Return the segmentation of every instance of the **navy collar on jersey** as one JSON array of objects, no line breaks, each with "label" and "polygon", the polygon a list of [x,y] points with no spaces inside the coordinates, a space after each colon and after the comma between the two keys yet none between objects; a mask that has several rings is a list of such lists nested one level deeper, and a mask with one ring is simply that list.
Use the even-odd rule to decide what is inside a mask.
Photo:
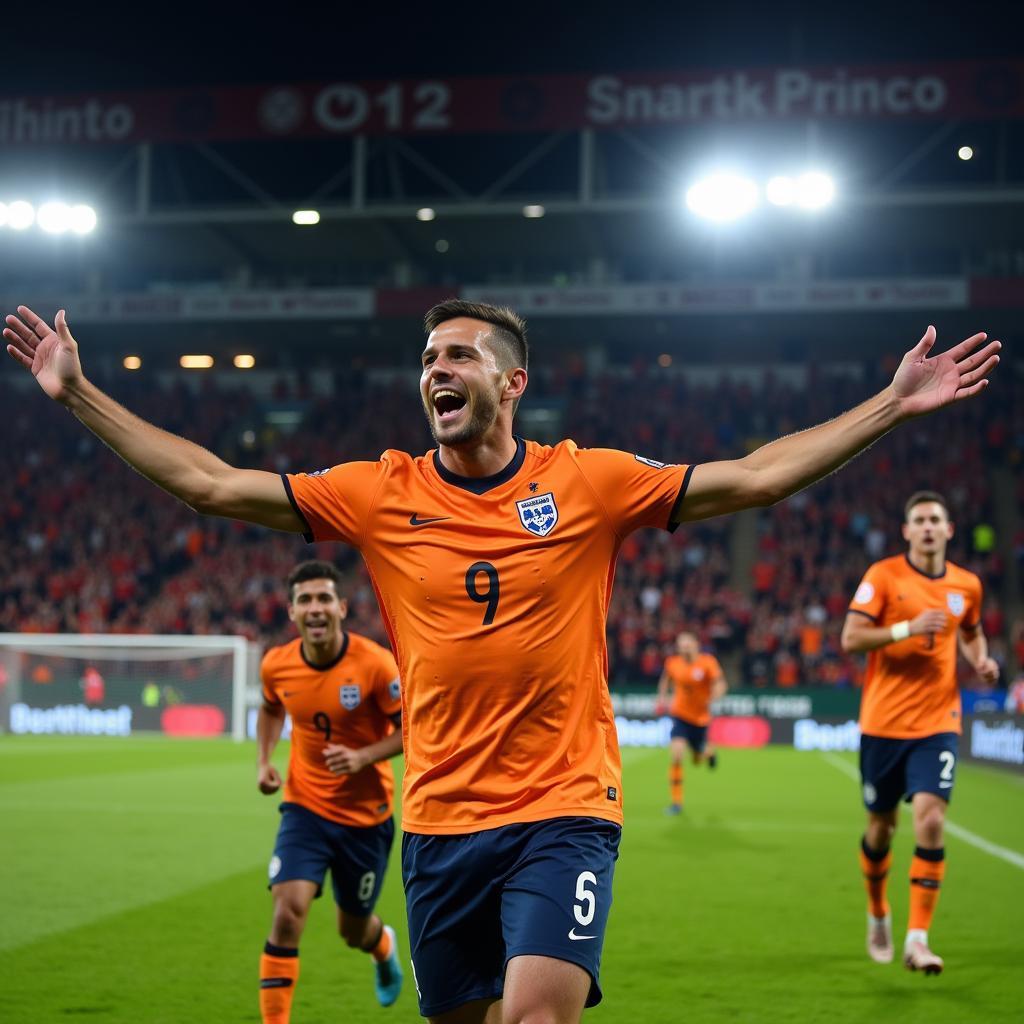
[{"label": "navy collar on jersey", "polygon": [[329,662],[322,665],[314,664],[307,658],[302,641],[300,639],[300,652],[303,662],[309,667],[317,671],[326,671],[336,666],[344,657],[347,651],[349,644],[349,634],[343,630],[343,638],[341,647],[337,656]]},{"label": "navy collar on jersey", "polygon": [[905,559],[908,565],[912,570],[928,579],[938,579],[942,578],[946,575],[947,567],[946,561],[944,560],[941,572],[934,575],[928,573],[914,565],[910,559],[909,554],[905,554]]},{"label": "navy collar on jersey", "polygon": [[526,451],[525,441],[516,435],[517,449],[511,461],[498,473],[484,477],[467,477],[456,474],[446,468],[441,462],[439,450],[435,450],[433,457],[435,469],[443,481],[471,492],[477,495],[481,495],[513,478],[519,471],[524,463]]}]

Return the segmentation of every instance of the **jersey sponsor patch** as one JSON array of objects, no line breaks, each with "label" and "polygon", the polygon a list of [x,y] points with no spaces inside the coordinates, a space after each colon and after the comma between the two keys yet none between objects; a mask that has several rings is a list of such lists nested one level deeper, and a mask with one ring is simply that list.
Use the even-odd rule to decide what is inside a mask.
[{"label": "jersey sponsor patch", "polygon": [[361,702],[361,693],[359,684],[345,684],[340,687],[339,699],[341,704],[345,709],[350,711],[356,708]]},{"label": "jersey sponsor patch", "polygon": [[401,694],[401,688],[400,679],[396,678],[388,684],[388,692],[392,700],[400,700]]},{"label": "jersey sponsor patch", "polygon": [[548,493],[516,502],[521,524],[532,534],[539,537],[545,537],[553,530],[558,521],[558,511],[553,492]]},{"label": "jersey sponsor patch", "polygon": [[670,464],[651,459],[635,454],[634,455],[635,460],[643,464],[655,469],[661,470],[668,467]]},{"label": "jersey sponsor patch", "polygon": [[947,604],[950,611],[954,616],[959,616],[963,614],[965,607],[965,598],[963,594],[955,592],[949,592],[947,595]]},{"label": "jersey sponsor patch", "polygon": [[871,602],[875,594],[875,587],[869,582],[865,581],[860,584],[854,596],[854,603],[861,604],[866,604]]}]

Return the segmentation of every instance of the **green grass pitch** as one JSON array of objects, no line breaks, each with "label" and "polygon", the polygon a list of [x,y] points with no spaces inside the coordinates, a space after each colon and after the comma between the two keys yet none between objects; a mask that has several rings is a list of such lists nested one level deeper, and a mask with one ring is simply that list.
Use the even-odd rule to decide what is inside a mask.
[{"label": "green grass pitch", "polygon": [[[948,965],[938,979],[908,974],[898,965],[874,966],[863,953],[864,903],[856,853],[862,818],[857,787],[848,774],[853,757],[772,749],[723,752],[718,772],[687,768],[687,811],[679,818],[665,817],[667,754],[661,750],[624,751],[627,819],[603,964],[604,1003],[584,1017],[591,1022],[710,1022],[866,1022],[889,1019],[905,1024],[1024,1020],[1023,869],[951,835],[947,841],[949,871],[931,940]],[[0,1020],[7,1022],[257,1022],[257,960],[270,920],[264,874],[277,822],[276,801],[255,792],[254,747],[223,742],[0,737],[0,964]],[[326,900],[315,905],[302,946],[302,974],[292,1021],[402,1022],[419,1020],[410,978],[396,1006],[382,1011],[373,1000],[369,959],[344,947],[334,933],[334,910]],[[1007,850],[1024,852],[1024,779],[968,765],[960,767],[951,820]],[[911,836],[904,831],[897,839],[891,892],[899,942],[905,922]],[[397,844],[379,909],[397,928],[408,968]]]}]

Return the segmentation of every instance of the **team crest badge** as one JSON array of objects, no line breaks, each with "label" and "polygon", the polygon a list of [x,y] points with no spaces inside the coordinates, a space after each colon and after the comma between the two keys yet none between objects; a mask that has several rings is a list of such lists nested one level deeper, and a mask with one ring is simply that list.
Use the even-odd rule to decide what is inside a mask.
[{"label": "team crest badge", "polygon": [[527,499],[516,501],[521,523],[528,532],[539,537],[545,537],[552,531],[558,521],[558,512],[553,493],[548,493]]},{"label": "team crest badge", "polygon": [[950,611],[954,616],[959,616],[963,614],[965,606],[965,600],[963,594],[951,592],[947,594],[947,604]]},{"label": "team crest badge", "polygon": [[361,697],[360,686],[357,684],[348,684],[340,686],[340,702],[344,709],[350,711],[356,708],[361,702]]}]

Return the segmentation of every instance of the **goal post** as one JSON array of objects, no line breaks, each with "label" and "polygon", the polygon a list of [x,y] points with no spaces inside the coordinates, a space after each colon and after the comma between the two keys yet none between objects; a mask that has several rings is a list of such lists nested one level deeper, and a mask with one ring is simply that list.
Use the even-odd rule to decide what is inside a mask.
[{"label": "goal post", "polygon": [[0,633],[0,729],[16,734],[127,735],[149,731],[178,736],[230,736],[238,742],[246,737],[246,712],[254,691],[258,692],[259,645],[237,635],[201,636],[124,634],[54,634]]}]

